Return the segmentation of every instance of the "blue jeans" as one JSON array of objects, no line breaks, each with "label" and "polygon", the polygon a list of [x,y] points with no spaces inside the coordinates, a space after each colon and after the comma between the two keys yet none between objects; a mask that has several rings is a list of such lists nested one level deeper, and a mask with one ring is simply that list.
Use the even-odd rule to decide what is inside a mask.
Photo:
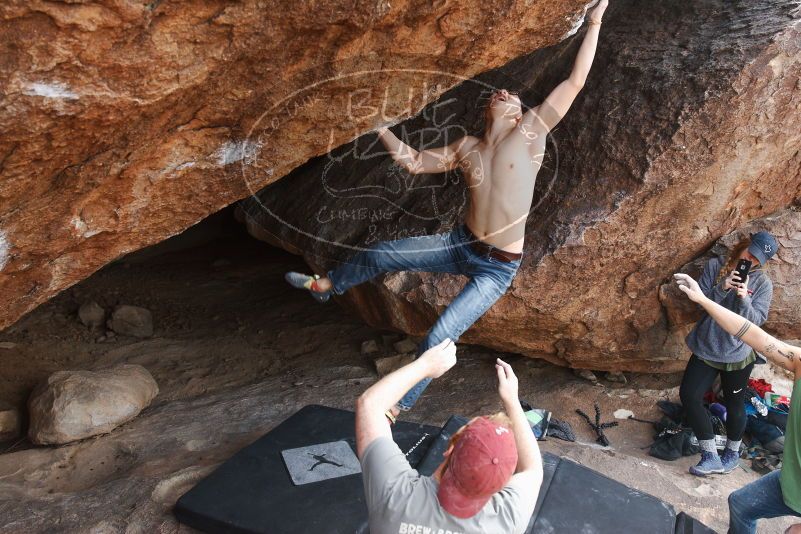
[{"label": "blue jeans", "polygon": [[[326,274],[332,283],[332,293],[339,294],[382,273],[398,271],[440,272],[466,275],[471,279],[438,319],[417,349],[417,356],[449,337],[454,342],[502,296],[510,285],[520,265],[520,260],[505,262],[486,255],[480,255],[472,249],[464,225],[460,226],[450,232],[441,234],[381,242],[367,250],[357,253],[352,259]],[[401,410],[410,410],[430,382],[430,379],[424,379],[412,388],[397,404]]]},{"label": "blue jeans", "polygon": [[756,530],[756,523],[758,519],[786,516],[801,516],[799,513],[784,504],[780,481],[781,470],[770,473],[730,494],[728,499],[730,518],[729,534],[754,534]]}]

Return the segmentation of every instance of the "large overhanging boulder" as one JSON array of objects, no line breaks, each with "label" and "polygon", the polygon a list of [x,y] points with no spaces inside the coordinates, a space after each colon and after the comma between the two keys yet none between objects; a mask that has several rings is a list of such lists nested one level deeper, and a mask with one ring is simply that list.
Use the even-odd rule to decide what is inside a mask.
[{"label": "large overhanging boulder", "polygon": [[[612,370],[670,371],[682,368],[688,355],[682,339],[688,324],[671,324],[658,290],[675,271],[710,248],[717,239],[756,218],[782,210],[801,199],[801,106],[799,99],[801,64],[799,12],[793,3],[764,0],[748,3],[616,0],[602,28],[598,56],[585,89],[561,125],[553,133],[527,225],[526,256],[521,270],[507,294],[462,339],[575,367]],[[408,177],[378,153],[370,134],[309,163],[244,203],[240,212],[254,235],[301,254],[321,272],[377,240],[445,230],[457,222],[467,203],[464,186],[459,174]],[[523,101],[534,105],[569,72],[580,38],[535,52],[450,90],[417,117],[396,128],[416,148],[440,145],[455,132],[478,133],[482,125],[481,94],[488,86],[523,90]],[[422,335],[464,284],[464,278],[441,274],[397,273],[353,289],[342,299],[371,324]],[[778,279],[775,323],[787,337],[801,337],[801,324],[779,310],[799,307]],[[799,278],[801,265],[787,267]]]},{"label": "large overhanging boulder", "polygon": [[[373,125],[374,117],[352,111],[347,102],[355,90],[383,95],[401,72],[419,89],[415,95],[386,92],[386,116],[403,118],[420,109],[429,99],[463,79],[498,66],[522,54],[559,42],[579,24],[588,0],[485,1],[271,2],[248,0],[241,2],[115,2],[97,3],[10,0],[0,6],[0,263],[0,291],[5,302],[0,313],[0,329],[10,324],[27,311],[122,255],[174,235],[206,216],[276,180],[304,162],[354,138]],[[302,105],[286,106],[287,98],[302,91]],[[373,72],[356,78],[349,75],[357,71]]]}]

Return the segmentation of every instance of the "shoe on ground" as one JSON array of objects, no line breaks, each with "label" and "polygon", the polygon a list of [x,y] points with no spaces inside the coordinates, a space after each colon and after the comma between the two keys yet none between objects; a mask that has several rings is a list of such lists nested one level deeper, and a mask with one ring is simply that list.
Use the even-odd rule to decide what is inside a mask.
[{"label": "shoe on ground", "polygon": [[314,291],[307,287],[307,284],[311,281],[321,278],[317,275],[312,276],[295,272],[289,272],[285,274],[285,280],[291,285],[296,288],[305,290],[309,292],[313,298],[319,302],[323,303],[329,300],[331,292],[330,291],[320,292]]},{"label": "shoe on ground", "polygon": [[724,473],[729,473],[738,467],[740,460],[738,452],[727,448],[720,457],[720,460],[723,467]]},{"label": "shoe on ground", "polygon": [[706,476],[712,474],[724,474],[724,467],[718,454],[706,451],[701,451],[701,459],[697,465],[690,467],[689,472],[694,475],[699,476]]}]

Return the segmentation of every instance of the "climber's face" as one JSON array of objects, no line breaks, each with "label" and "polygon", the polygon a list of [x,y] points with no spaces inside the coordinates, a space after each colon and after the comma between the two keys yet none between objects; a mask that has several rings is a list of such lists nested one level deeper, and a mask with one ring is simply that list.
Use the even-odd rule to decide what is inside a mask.
[{"label": "climber's face", "polygon": [[492,93],[487,108],[487,119],[519,119],[522,115],[522,104],[517,91],[509,91],[505,89],[499,89]]}]

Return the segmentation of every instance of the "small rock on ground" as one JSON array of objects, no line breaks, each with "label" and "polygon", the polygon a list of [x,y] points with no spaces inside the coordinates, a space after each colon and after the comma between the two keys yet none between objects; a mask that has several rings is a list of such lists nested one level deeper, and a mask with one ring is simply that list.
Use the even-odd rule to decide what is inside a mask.
[{"label": "small rock on ground", "polygon": [[627,380],[623,372],[614,371],[612,372],[608,372],[605,377],[607,381],[626,384]]},{"label": "small rock on ground", "polygon": [[625,409],[617,409],[613,414],[613,416],[617,419],[627,419],[634,416],[634,414],[631,410]]},{"label": "small rock on ground", "polygon": [[365,341],[361,343],[361,355],[367,355],[377,353],[379,349],[377,342],[373,339]]},{"label": "small rock on ground", "polygon": [[597,382],[598,380],[596,375],[591,370],[585,369],[575,369],[574,374],[579,377],[592,382]]},{"label": "small rock on ground", "polygon": [[94,301],[90,301],[81,305],[78,311],[78,316],[81,322],[90,329],[96,329],[102,327],[105,321],[106,312],[103,307],[102,307]]},{"label": "small rock on ground", "polygon": [[126,305],[119,305],[114,311],[108,325],[110,329],[119,334],[143,338],[151,337],[153,334],[153,321],[151,312],[148,309],[136,306]]},{"label": "small rock on ground", "polygon": [[393,348],[399,353],[408,353],[415,352],[417,348],[417,344],[411,338],[405,338],[401,340],[393,343]]},{"label": "small rock on ground", "polygon": [[397,355],[380,358],[374,361],[376,369],[379,375],[380,376],[384,376],[413,361],[414,357],[408,354],[399,354]]},{"label": "small rock on ground", "polygon": [[14,439],[20,436],[21,422],[19,411],[15,408],[4,403],[0,403],[0,442]]}]

